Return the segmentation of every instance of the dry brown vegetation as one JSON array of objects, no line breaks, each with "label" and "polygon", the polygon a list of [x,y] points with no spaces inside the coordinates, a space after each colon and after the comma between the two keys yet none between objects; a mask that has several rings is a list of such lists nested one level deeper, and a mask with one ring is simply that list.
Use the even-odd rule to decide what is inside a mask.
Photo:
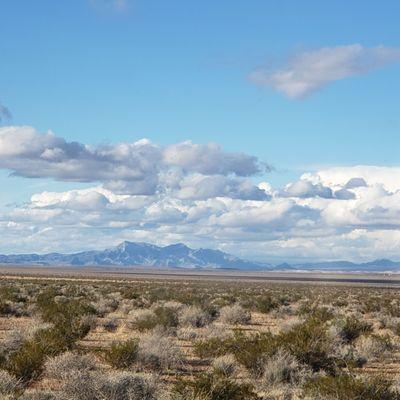
[{"label": "dry brown vegetation", "polygon": [[90,282],[86,280],[39,279],[3,277],[0,284],[0,398],[28,400],[114,400],[159,399],[163,400],[310,399],[400,399],[400,294],[394,288],[211,280],[172,280],[141,279],[121,281],[101,280]]}]

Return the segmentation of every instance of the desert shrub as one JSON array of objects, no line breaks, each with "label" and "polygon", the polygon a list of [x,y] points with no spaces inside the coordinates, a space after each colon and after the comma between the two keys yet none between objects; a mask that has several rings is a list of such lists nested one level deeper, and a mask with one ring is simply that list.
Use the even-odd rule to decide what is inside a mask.
[{"label": "desert shrub", "polygon": [[6,371],[4,370],[0,370],[0,395],[3,396],[10,396],[15,394],[21,390],[22,386],[20,380],[17,379]]},{"label": "desert shrub", "polygon": [[6,359],[2,359],[2,364],[8,371],[24,381],[28,381],[38,378],[42,372],[45,360],[49,357],[56,356],[65,351],[72,349],[76,341],[84,337],[88,333],[90,326],[85,322],[81,320],[82,317],[90,314],[91,310],[86,304],[74,299],[69,299],[62,296],[56,296],[56,292],[51,289],[47,289],[37,296],[37,304],[44,320],[51,323],[51,327],[38,328],[31,337],[23,339],[16,350],[9,354]]},{"label": "desert shrub", "polygon": [[258,333],[247,337],[243,332],[235,332],[232,337],[224,338],[213,338],[196,342],[194,346],[194,350],[195,354],[202,358],[218,357],[229,353],[233,354],[239,363],[255,374],[260,374],[264,359],[269,356],[275,353],[277,349],[275,338],[269,333]]},{"label": "desert shrub", "polygon": [[268,358],[266,360],[263,368],[264,372],[261,379],[262,386],[267,388],[281,384],[287,384],[296,385],[302,383],[306,377],[310,375],[310,371],[304,366],[300,364],[294,356],[283,350],[279,349],[275,354]]},{"label": "desert shrub", "polygon": [[254,393],[253,388],[250,384],[236,382],[223,374],[214,372],[212,373],[206,373],[201,375],[194,381],[179,382],[174,389],[175,394],[181,397],[177,398],[186,399],[217,400],[245,400],[258,399],[258,396]]},{"label": "desert shrub", "polygon": [[200,308],[196,306],[189,306],[182,309],[179,314],[179,323],[184,326],[188,326],[197,327],[197,328],[202,327],[206,325],[210,322],[210,316]]},{"label": "desert shrub", "polygon": [[220,320],[225,323],[230,324],[240,324],[244,325],[249,323],[251,319],[251,314],[246,310],[238,304],[233,304],[235,305],[222,307],[220,311]]},{"label": "desert shrub", "polygon": [[158,323],[158,318],[156,314],[152,310],[148,309],[137,309],[139,310],[134,310],[129,313],[128,326],[132,329],[136,329],[142,332],[144,331],[153,329]]},{"label": "desert shrub", "polygon": [[138,361],[143,367],[155,370],[161,370],[179,367],[183,360],[183,356],[179,348],[167,337],[157,332],[156,332],[142,339],[139,344],[138,357]]},{"label": "desert shrub", "polygon": [[258,297],[255,301],[255,306],[256,310],[262,313],[268,313],[273,310],[278,308],[282,303],[283,302],[281,302],[270,295],[262,295],[264,296]]},{"label": "desert shrub", "polygon": [[327,332],[326,326],[317,319],[311,318],[297,325],[287,332],[282,332],[276,339],[278,345],[291,354],[301,363],[309,366],[315,371],[323,370],[332,373],[336,370],[337,360],[331,355],[331,342]]},{"label": "desert shrub", "polygon": [[360,320],[354,317],[348,317],[343,320],[338,322],[338,326],[340,329],[341,336],[344,341],[348,343],[352,342],[360,336],[364,334],[372,332],[372,324]]},{"label": "desert shrub", "polygon": [[104,350],[103,355],[104,359],[111,365],[116,368],[127,368],[134,364],[138,360],[139,345],[139,341],[136,339],[131,339],[125,342],[113,343],[109,349]]},{"label": "desert shrub", "polygon": [[321,321],[322,323],[326,322],[330,320],[334,317],[334,315],[333,311],[329,308],[325,306],[318,306],[307,303],[305,303],[299,308],[298,313],[299,315],[303,315],[313,319]]},{"label": "desert shrub", "polygon": [[44,321],[52,323],[56,326],[74,325],[82,316],[90,314],[95,314],[96,310],[86,302],[80,299],[70,298],[59,296],[57,296],[57,292],[53,289],[48,289],[37,296],[36,303],[40,311]]},{"label": "desert shrub", "polygon": [[355,343],[355,348],[357,352],[363,359],[368,360],[372,360],[377,359],[392,351],[394,347],[389,336],[367,335],[369,336],[360,336]]},{"label": "desert shrub", "polygon": [[315,379],[309,381],[305,386],[305,393],[312,395],[318,395],[321,399],[344,400],[397,400],[400,398],[399,394],[392,391],[390,382],[381,378],[375,378],[365,379],[365,380],[348,375],[340,375],[335,377],[331,376],[320,376]]},{"label": "desert shrub", "polygon": [[226,376],[232,376],[235,372],[237,369],[237,362],[233,354],[229,354],[222,356],[218,357],[213,360],[211,365],[213,369],[216,373],[218,373],[222,374]]},{"label": "desert shrub", "polygon": [[194,343],[194,352],[198,357],[203,358],[209,358],[221,356],[228,353],[229,351],[225,338],[213,337],[209,339],[203,339],[199,340]]},{"label": "desert shrub", "polygon": [[28,381],[36,378],[43,372],[43,366],[46,356],[43,346],[35,340],[31,340],[26,342],[14,353],[9,357],[4,367],[12,374],[23,381]]},{"label": "desert shrub", "polygon": [[64,400],[129,400],[156,400],[161,397],[162,391],[158,382],[154,377],[126,372],[117,372],[110,374],[78,374],[70,377],[61,388],[61,399]]},{"label": "desert shrub", "polygon": [[175,328],[179,325],[178,313],[177,309],[173,308],[174,307],[162,306],[158,306],[154,309],[154,313],[156,317],[157,325],[159,325],[166,328]]},{"label": "desert shrub", "polygon": [[51,358],[46,361],[44,369],[47,377],[54,379],[64,379],[72,374],[76,374],[82,372],[93,371],[97,369],[97,365],[96,361],[92,356],[88,355],[84,355],[76,354],[71,352],[67,352],[58,356]]}]

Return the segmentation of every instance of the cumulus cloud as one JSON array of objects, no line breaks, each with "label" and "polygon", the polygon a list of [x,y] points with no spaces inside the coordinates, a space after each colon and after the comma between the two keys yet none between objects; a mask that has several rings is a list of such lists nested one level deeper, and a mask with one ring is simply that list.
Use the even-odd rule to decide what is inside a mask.
[{"label": "cumulus cloud", "polygon": [[302,179],[298,181],[287,185],[283,193],[284,196],[305,198],[312,197],[318,197],[325,198],[329,199],[333,197],[333,193],[331,188],[324,186],[319,183],[314,184],[308,180]]},{"label": "cumulus cloud", "polygon": [[359,44],[353,44],[344,46],[328,47],[302,52],[289,59],[287,63],[277,70],[273,70],[266,68],[261,68],[252,72],[249,77],[255,84],[272,88],[282,93],[287,97],[291,99],[301,99],[322,88],[332,82],[354,76],[362,75],[391,63],[400,60],[400,48],[381,46],[367,48]]},{"label": "cumulus cloud", "polygon": [[[160,190],[168,190],[172,175],[177,178],[176,187],[180,186],[180,180],[186,179],[181,183],[182,196],[188,196],[191,191],[193,196],[207,197],[207,190],[212,197],[217,195],[260,199],[264,198],[263,192],[244,178],[263,172],[267,169],[256,157],[240,153],[225,152],[217,144],[211,143],[203,145],[193,143],[188,141],[165,147],[157,146],[145,139],[130,143],[121,143],[113,145],[91,146],[76,142],[69,142],[51,132],[40,134],[33,128],[28,126],[19,127],[11,126],[0,128],[0,168],[8,169],[14,175],[32,178],[52,178],[56,180],[86,182],[102,182],[106,188],[115,192],[142,195],[151,195]],[[197,195],[189,187],[194,180],[198,181]],[[190,177],[191,174],[200,174],[196,177]],[[206,182],[210,185],[207,189]],[[159,180],[163,176],[165,180]]]}]

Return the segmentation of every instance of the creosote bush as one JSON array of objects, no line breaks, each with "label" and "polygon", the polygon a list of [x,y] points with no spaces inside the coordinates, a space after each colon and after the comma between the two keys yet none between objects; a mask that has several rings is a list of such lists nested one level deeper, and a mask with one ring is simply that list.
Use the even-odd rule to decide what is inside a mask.
[{"label": "creosote bush", "polygon": [[125,342],[113,343],[110,348],[105,350],[103,354],[104,359],[112,366],[116,368],[128,368],[134,364],[138,360],[139,344],[139,339],[131,339]]},{"label": "creosote bush", "polygon": [[307,394],[317,396],[321,399],[332,400],[379,400],[400,400],[400,395],[392,390],[390,381],[380,378],[374,378],[364,379],[358,378],[348,375],[340,375],[335,377],[331,376],[321,376],[315,379],[310,380],[305,386],[305,390]]},{"label": "creosote bush", "polygon": [[341,335],[343,340],[348,343],[352,343],[356,339],[362,335],[372,332],[372,326],[369,322],[362,321],[354,317],[347,317],[344,321],[339,321],[338,325],[341,330]]},{"label": "creosote bush", "polygon": [[254,400],[259,398],[255,392],[252,385],[245,383],[239,383],[223,374],[214,371],[214,372],[203,374],[193,381],[182,381],[176,385],[174,391],[176,398],[184,400],[189,399],[214,400]]}]

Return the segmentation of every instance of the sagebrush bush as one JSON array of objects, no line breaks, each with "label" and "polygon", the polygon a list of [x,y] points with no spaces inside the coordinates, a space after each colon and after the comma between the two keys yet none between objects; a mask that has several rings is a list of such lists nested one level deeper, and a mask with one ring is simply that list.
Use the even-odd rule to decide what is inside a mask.
[{"label": "sagebrush bush", "polygon": [[53,358],[49,358],[46,362],[44,367],[45,371],[47,377],[54,379],[64,379],[71,375],[84,372],[93,371],[97,369],[97,363],[93,356],[85,354],[78,354],[70,352],[67,352]]},{"label": "sagebrush bush", "polygon": [[220,320],[225,323],[230,324],[242,324],[240,325],[248,324],[251,320],[251,314],[246,310],[238,304],[233,304],[235,305],[222,307],[220,311]]},{"label": "sagebrush bush", "polygon": [[157,332],[155,332],[147,336],[140,340],[138,354],[138,363],[144,367],[154,370],[162,370],[179,367],[183,361],[183,356],[181,350],[167,337]]},{"label": "sagebrush bush", "polygon": [[393,345],[391,339],[387,336],[383,336],[370,335],[366,336],[360,336],[355,343],[355,349],[359,355],[361,357],[367,361],[371,360],[375,360],[383,357],[387,354],[393,350]]},{"label": "sagebrush bush", "polygon": [[138,360],[139,346],[139,339],[131,339],[125,342],[114,343],[107,349],[103,351],[103,356],[106,361],[112,366],[116,368],[127,368],[131,366]]},{"label": "sagebrush bush", "polygon": [[209,323],[211,319],[209,315],[200,308],[195,306],[189,306],[182,309],[179,314],[179,321],[180,325],[185,326],[189,326],[197,328],[203,327]]},{"label": "sagebrush bush", "polygon": [[155,377],[127,372],[115,372],[110,374],[101,374],[97,373],[83,374],[78,374],[70,377],[61,388],[60,398],[63,400],[155,400],[161,399],[163,392],[158,381]]}]

